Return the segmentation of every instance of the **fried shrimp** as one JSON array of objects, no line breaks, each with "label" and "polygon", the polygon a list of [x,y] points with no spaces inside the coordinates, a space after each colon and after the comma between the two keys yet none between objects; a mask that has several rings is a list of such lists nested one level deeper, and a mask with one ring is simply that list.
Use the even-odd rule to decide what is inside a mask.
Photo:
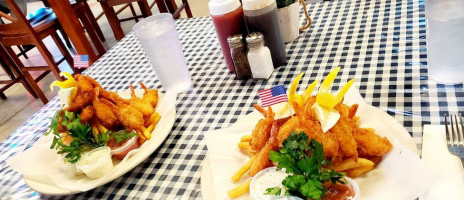
[{"label": "fried shrimp", "polygon": [[83,110],[82,108],[82,111],[80,115],[81,119],[81,122],[85,124],[86,123],[92,119],[95,113],[93,106],[89,105],[90,106],[86,106]]},{"label": "fried shrimp", "polygon": [[252,164],[249,171],[249,175],[252,176],[253,176],[260,171],[268,167],[272,166],[272,162],[269,158],[269,154],[272,149],[273,151],[272,146],[273,146],[271,141],[267,141],[266,145],[262,148],[256,156],[256,158]]},{"label": "fried shrimp", "polygon": [[349,110],[348,106],[340,104],[341,105],[337,105],[335,109],[341,114],[339,121],[329,130],[337,138],[339,143],[341,144],[339,150],[339,154],[338,156],[340,159],[345,158],[353,158],[357,161],[358,156],[356,139],[354,139],[353,132],[353,124],[348,116],[349,116]]},{"label": "fried shrimp", "polygon": [[375,134],[373,129],[359,128],[358,130],[354,132],[354,137],[358,145],[357,147],[359,154],[360,157],[379,156],[381,156],[389,151],[394,147],[386,137],[379,137],[381,136]]},{"label": "fried shrimp", "polygon": [[153,107],[157,107],[156,106],[158,102],[158,90],[154,89],[148,89],[141,81],[140,83],[139,83],[141,86],[145,91],[145,92],[142,99],[146,102],[149,102]]},{"label": "fried shrimp", "polygon": [[129,101],[129,105],[134,107],[136,109],[143,114],[144,118],[151,116],[153,114],[154,110],[153,106],[148,102],[136,96],[135,93],[134,89],[132,84],[130,84],[131,92],[131,98]]},{"label": "fried shrimp", "polygon": [[116,102],[116,105],[109,101],[105,99],[101,99],[106,105],[110,107],[113,112],[117,114],[116,115],[119,120],[124,126],[132,129],[138,131],[142,130],[144,120],[143,119],[143,114],[133,107],[134,106],[127,105],[115,99],[112,100]]},{"label": "fried shrimp", "polygon": [[66,110],[70,112],[78,112],[86,106],[92,103],[92,101],[95,95],[94,87],[90,81],[83,75],[76,75],[75,77],[77,84],[77,89],[76,96],[71,102],[69,106]]},{"label": "fried shrimp", "polygon": [[254,106],[257,110],[261,112],[265,118],[260,120],[259,121],[256,126],[252,133],[251,148],[255,151],[260,151],[264,146],[269,139],[273,122],[274,122],[274,114],[271,109],[272,108],[268,107],[268,112],[266,113],[263,108],[256,104]]},{"label": "fried shrimp", "polygon": [[[98,98],[99,88],[96,88],[96,94],[98,95],[95,95],[92,102],[95,113],[98,119],[100,119],[103,125],[108,128],[112,128],[116,127],[120,124],[117,117],[113,111],[112,111],[111,107],[104,103]],[[104,100],[106,99],[101,99]]]}]

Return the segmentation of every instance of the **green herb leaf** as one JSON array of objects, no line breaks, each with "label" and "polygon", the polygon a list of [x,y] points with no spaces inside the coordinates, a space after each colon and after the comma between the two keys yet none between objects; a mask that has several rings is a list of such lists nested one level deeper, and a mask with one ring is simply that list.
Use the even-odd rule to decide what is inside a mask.
[{"label": "green herb leaf", "polygon": [[[65,158],[68,162],[72,163],[76,163],[80,158],[82,153],[87,150],[98,147],[93,138],[91,126],[87,124],[82,124],[80,120],[80,116],[75,114],[75,113],[59,110],[56,114],[52,121],[50,126],[50,130],[47,134],[51,132],[54,134],[54,138],[50,147],[52,149],[56,149],[58,154],[66,154]],[[62,140],[64,135],[72,137],[72,142],[68,145],[64,144]],[[65,133],[61,133],[57,130],[63,130]],[[59,122],[61,116],[61,125]]]},{"label": "green herb leaf", "polygon": [[[289,175],[282,182],[283,187],[284,185],[286,195],[291,195],[300,197],[304,199],[313,199],[317,200],[326,195],[326,190],[323,186],[323,183],[330,182],[344,184],[343,179],[345,174],[324,168],[325,166],[330,165],[330,161],[325,160],[325,154],[323,150],[323,144],[313,139],[309,140],[308,136],[303,132],[298,133],[292,132],[288,138],[283,143],[283,147],[280,147],[278,152],[274,151],[271,151],[269,157],[271,161],[278,163],[277,169],[284,169]],[[276,188],[268,188],[266,194],[272,192]]]},{"label": "green herb leaf", "polygon": [[277,187],[273,187],[275,188],[268,188],[266,189],[266,193],[263,194],[267,195],[280,195],[281,193],[281,188]]}]

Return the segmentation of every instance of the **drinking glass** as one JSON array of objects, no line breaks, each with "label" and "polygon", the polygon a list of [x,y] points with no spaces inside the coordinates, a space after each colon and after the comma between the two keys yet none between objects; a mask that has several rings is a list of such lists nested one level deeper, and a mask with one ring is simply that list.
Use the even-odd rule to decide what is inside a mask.
[{"label": "drinking glass", "polygon": [[182,49],[179,38],[172,15],[168,13],[161,13],[146,18],[134,25],[133,30],[154,69],[166,91],[184,92],[190,90],[192,87],[191,79],[184,55]]},{"label": "drinking glass", "polygon": [[464,29],[464,1],[460,0],[427,0],[425,9],[427,20],[427,34],[426,38],[427,42],[427,62],[429,75],[430,79],[435,81],[438,83],[451,84],[464,83],[464,39],[463,35]]}]

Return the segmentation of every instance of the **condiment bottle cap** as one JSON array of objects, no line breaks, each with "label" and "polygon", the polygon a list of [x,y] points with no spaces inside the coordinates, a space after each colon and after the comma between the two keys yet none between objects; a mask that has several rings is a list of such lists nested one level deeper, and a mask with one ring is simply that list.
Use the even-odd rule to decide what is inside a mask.
[{"label": "condiment bottle cap", "polygon": [[274,0],[242,0],[243,9],[246,10],[256,10],[264,8],[270,5],[275,2],[277,2]]},{"label": "condiment bottle cap", "polygon": [[211,15],[223,15],[231,12],[235,10],[239,7],[241,6],[241,4],[239,0],[210,0],[208,4],[208,5],[210,12]]}]

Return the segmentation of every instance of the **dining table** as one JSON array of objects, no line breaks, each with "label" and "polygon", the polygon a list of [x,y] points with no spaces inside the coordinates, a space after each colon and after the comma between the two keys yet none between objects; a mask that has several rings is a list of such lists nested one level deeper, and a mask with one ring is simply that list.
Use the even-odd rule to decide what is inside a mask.
[{"label": "dining table", "polygon": [[[0,196],[15,199],[202,199],[202,193],[209,193],[201,188],[201,170],[208,151],[203,132],[229,127],[241,117],[253,111],[253,105],[259,102],[258,91],[278,85],[288,86],[299,73],[304,72],[301,82],[308,83],[325,76],[338,65],[342,67],[335,81],[333,89],[337,89],[351,79],[355,79],[355,85],[367,103],[387,113],[405,127],[416,144],[420,154],[422,146],[422,127],[427,124],[443,124],[444,114],[462,111],[464,103],[464,92],[462,84],[446,85],[437,83],[429,79],[427,60],[427,26],[424,0],[397,0],[387,1],[366,0],[328,1],[306,5],[312,20],[312,26],[307,30],[303,31],[295,41],[286,44],[287,62],[284,66],[277,68],[268,80],[239,80],[227,70],[210,16],[176,20],[176,25],[194,86],[190,91],[178,94],[176,102],[176,119],[170,133],[158,149],[133,169],[113,181],[89,191],[66,196],[49,196],[36,192],[26,185],[21,175],[5,164],[0,170]],[[130,83],[134,84],[142,82],[149,87],[158,88],[161,92],[165,92],[157,76],[145,54],[134,33],[130,32],[89,68],[84,73],[96,79],[105,89],[115,91],[128,90]],[[23,149],[30,139],[35,141],[49,129],[51,118],[60,107],[59,98],[55,97],[0,143],[0,164]],[[304,24],[302,16],[299,24]]]}]

